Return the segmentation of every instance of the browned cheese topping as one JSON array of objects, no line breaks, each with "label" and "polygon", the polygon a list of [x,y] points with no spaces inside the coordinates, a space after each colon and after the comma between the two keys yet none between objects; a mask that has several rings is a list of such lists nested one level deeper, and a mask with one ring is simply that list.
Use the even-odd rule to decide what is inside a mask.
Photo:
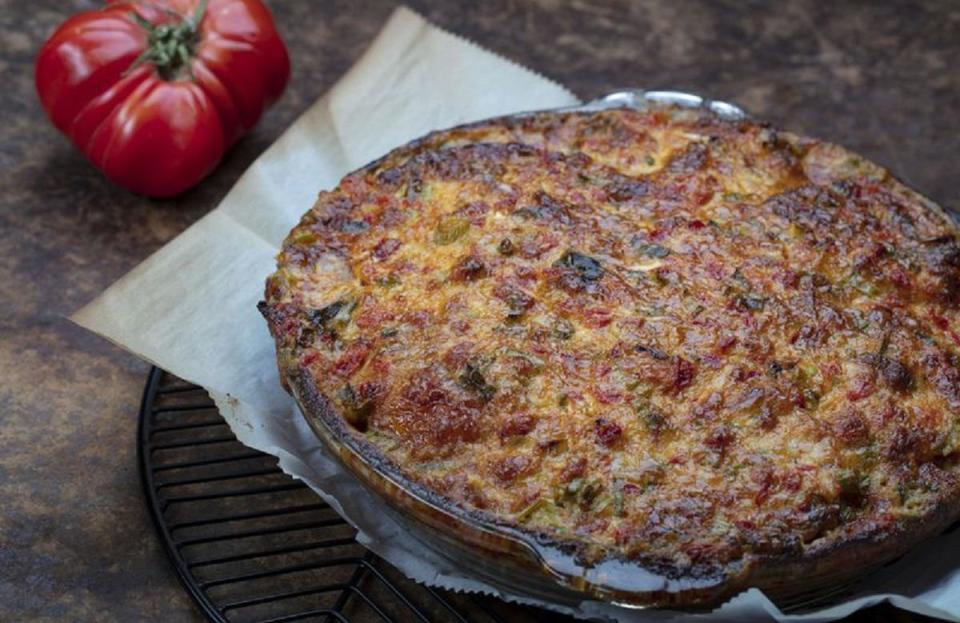
[{"label": "browned cheese topping", "polygon": [[725,121],[701,111],[662,109],[536,115],[484,123],[435,134],[349,176],[319,200],[286,239],[263,306],[278,344],[281,371],[307,370],[344,419],[404,473],[452,502],[535,534],[575,544],[586,560],[612,555],[666,559],[675,568],[706,568],[754,556],[797,554],[858,537],[893,535],[902,521],[928,513],[957,491],[960,451],[960,244],[953,225],[936,207],[892,179],[886,171],[834,145],[783,133],[753,121]]}]

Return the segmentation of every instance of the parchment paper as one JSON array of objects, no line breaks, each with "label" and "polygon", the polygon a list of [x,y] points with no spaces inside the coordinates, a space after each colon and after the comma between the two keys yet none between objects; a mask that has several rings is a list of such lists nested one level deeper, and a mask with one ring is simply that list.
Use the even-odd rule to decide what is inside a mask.
[{"label": "parchment paper", "polygon": [[[430,537],[400,522],[323,448],[278,382],[272,341],[256,307],[282,239],[314,201],[319,190],[334,187],[344,174],[428,131],[501,114],[577,104],[575,96],[561,86],[433,26],[408,9],[399,8],[365,54],[328,94],[313,105],[249,168],[217,208],[106,290],[99,298],[75,314],[72,320],[160,367],[207,389],[239,439],[248,446],[278,456],[281,469],[307,483],[359,530],[359,540],[414,579],[435,586],[496,594],[506,599],[552,607],[504,587],[495,587],[429,547]],[[578,609],[558,608],[579,616],[627,621],[704,620],[831,620],[885,599],[903,608],[960,621],[960,530],[932,541],[870,579],[871,594],[804,617],[785,616],[756,589],[743,594],[713,613],[691,617],[674,612],[629,610],[598,602],[584,602]]]}]

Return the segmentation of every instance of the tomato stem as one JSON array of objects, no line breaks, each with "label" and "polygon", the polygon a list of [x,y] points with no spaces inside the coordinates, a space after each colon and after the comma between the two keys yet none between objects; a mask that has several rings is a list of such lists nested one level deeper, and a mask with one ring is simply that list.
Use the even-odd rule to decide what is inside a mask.
[{"label": "tomato stem", "polygon": [[199,41],[199,27],[205,13],[207,0],[200,0],[193,14],[189,16],[173,14],[180,21],[169,23],[153,24],[135,12],[130,14],[132,19],[148,33],[147,46],[132,64],[126,73],[130,73],[143,64],[148,63],[155,66],[161,78],[168,81],[183,78],[185,75],[194,80],[191,64],[196,45]]}]

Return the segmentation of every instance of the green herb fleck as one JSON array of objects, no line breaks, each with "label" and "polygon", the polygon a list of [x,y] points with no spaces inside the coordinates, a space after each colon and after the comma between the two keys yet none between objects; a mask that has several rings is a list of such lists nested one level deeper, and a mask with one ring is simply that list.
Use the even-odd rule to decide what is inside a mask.
[{"label": "green herb fleck", "polygon": [[567,250],[554,265],[558,267],[573,269],[581,280],[585,282],[590,282],[599,280],[603,274],[603,269],[598,261],[591,257],[574,250]]},{"label": "green herb fleck", "polygon": [[820,396],[819,393],[812,389],[808,388],[802,391],[803,408],[807,410],[815,410],[819,404],[820,400]]},{"label": "green herb fleck", "polygon": [[307,230],[299,230],[293,234],[291,241],[293,244],[308,245],[312,244],[318,239],[314,232]]},{"label": "green herb fleck", "polygon": [[636,409],[637,416],[643,422],[647,428],[653,435],[658,435],[667,425],[666,417],[657,409],[648,403],[642,402]]},{"label": "green herb fleck", "polygon": [[433,240],[435,244],[443,246],[451,244],[461,238],[468,231],[470,226],[469,221],[463,218],[454,216],[448,216],[441,221],[437,226],[434,232]]},{"label": "green herb fleck", "polygon": [[864,314],[857,310],[849,310],[849,313],[853,320],[855,328],[859,331],[863,331],[869,327],[870,323],[865,314]]},{"label": "green herb fleck", "polygon": [[661,306],[646,306],[638,309],[639,313],[644,316],[649,317],[657,317],[666,315],[666,311],[665,307]]},{"label": "green herb fleck", "polygon": [[480,396],[483,400],[488,401],[493,397],[496,392],[496,388],[489,384],[486,380],[478,366],[472,363],[468,363],[459,377],[459,381],[462,387]]},{"label": "green herb fleck", "polygon": [[516,350],[509,348],[504,348],[502,351],[503,354],[511,357],[515,357],[523,360],[533,367],[534,371],[538,371],[544,367],[545,362],[540,358],[525,352]]},{"label": "green herb fleck", "polygon": [[819,370],[817,366],[812,363],[808,362],[803,362],[798,365],[798,369],[801,374],[803,378],[808,379],[808,380],[814,378],[818,374]]},{"label": "green herb fleck", "polygon": [[643,244],[638,247],[637,250],[648,257],[661,259],[670,255],[671,250],[668,248],[658,244]]},{"label": "green herb fleck", "polygon": [[518,522],[524,522],[530,518],[534,513],[544,507],[547,503],[544,499],[539,498],[518,513],[516,517]]},{"label": "green herb fleck", "polygon": [[393,273],[387,274],[389,275],[378,277],[376,280],[377,285],[388,289],[400,284],[400,279]]},{"label": "green herb fleck", "polygon": [[564,340],[571,338],[575,331],[575,327],[569,320],[562,318],[558,318],[553,325],[553,335],[558,338]]},{"label": "green herb fleck", "polygon": [[619,517],[625,516],[624,484],[623,480],[619,479],[615,479],[613,486],[613,496],[614,514]]},{"label": "green herb fleck", "polygon": [[878,287],[872,282],[866,279],[861,274],[854,272],[845,280],[846,284],[865,295],[870,296],[874,296],[879,293]]},{"label": "green herb fleck", "polygon": [[745,296],[739,296],[735,298],[735,302],[738,308],[750,311],[761,311],[764,309],[766,302],[765,298],[752,295],[747,295]]}]

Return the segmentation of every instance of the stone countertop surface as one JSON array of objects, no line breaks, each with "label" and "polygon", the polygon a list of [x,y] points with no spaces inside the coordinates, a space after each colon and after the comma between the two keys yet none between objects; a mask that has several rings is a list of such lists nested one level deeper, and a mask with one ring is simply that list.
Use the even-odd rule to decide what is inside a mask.
[{"label": "stone countertop surface", "polygon": [[[293,76],[285,96],[204,183],[174,201],[149,201],[112,186],[46,121],[34,93],[32,63],[40,44],[67,15],[99,5],[96,0],[0,0],[0,299],[0,621],[201,621],[161,550],[144,507],[135,459],[137,411],[148,365],[73,325],[64,318],[212,208],[251,162],[358,58],[394,7],[389,0],[276,0],[270,3],[292,54]],[[892,169],[901,179],[948,208],[960,208],[956,153],[960,134],[960,4],[954,1],[823,2],[812,0],[788,2],[652,0],[646,2],[569,0],[411,0],[409,4],[434,22],[561,82],[585,99],[624,86],[686,90],[738,103],[753,113],[788,128],[839,142]],[[892,609],[875,609],[856,618],[891,617]]]}]

